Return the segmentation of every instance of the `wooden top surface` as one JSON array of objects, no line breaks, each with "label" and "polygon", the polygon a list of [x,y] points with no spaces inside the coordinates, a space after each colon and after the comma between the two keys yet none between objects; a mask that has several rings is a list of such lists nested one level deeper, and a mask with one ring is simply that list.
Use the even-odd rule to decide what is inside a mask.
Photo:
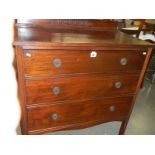
[{"label": "wooden top surface", "polygon": [[135,47],[146,47],[155,47],[155,45],[147,42],[139,40],[120,31],[113,27],[109,27],[109,29],[108,30],[108,26],[105,27],[104,28],[102,24],[101,27],[89,26],[87,28],[87,25],[81,26],[77,25],[77,28],[74,24],[73,27],[69,27],[65,22],[65,25],[61,24],[57,25],[53,25],[41,24],[43,25],[28,23],[22,23],[22,25],[19,21],[16,26],[15,41],[14,39],[13,45],[18,46],[96,46],[123,47],[128,47],[126,46]]}]

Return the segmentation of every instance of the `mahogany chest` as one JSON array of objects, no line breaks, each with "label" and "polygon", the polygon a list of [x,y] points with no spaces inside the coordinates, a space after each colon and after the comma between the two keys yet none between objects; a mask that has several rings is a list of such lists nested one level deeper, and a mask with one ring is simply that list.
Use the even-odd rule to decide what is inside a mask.
[{"label": "mahogany chest", "polygon": [[118,31],[115,23],[111,21],[105,20],[51,20],[16,20],[15,31],[15,39],[13,44],[15,48],[15,60],[18,84],[18,93],[22,111],[21,124],[22,134],[39,134],[53,131],[71,129],[79,129],[110,121],[121,121],[122,123],[119,134],[124,134],[135,100],[137,94],[141,84],[154,44],[153,44],[138,40]]}]

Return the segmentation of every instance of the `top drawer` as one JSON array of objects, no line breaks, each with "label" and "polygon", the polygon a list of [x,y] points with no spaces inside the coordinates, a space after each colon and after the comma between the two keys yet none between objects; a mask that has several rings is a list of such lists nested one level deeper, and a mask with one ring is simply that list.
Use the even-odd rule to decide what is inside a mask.
[{"label": "top drawer", "polygon": [[24,53],[24,62],[25,76],[51,76],[61,74],[85,73],[94,73],[98,72],[105,73],[115,73],[122,72],[126,73],[131,72],[138,72],[141,70],[143,63],[145,59],[144,53],[139,51],[91,51],[67,50],[25,50]]}]

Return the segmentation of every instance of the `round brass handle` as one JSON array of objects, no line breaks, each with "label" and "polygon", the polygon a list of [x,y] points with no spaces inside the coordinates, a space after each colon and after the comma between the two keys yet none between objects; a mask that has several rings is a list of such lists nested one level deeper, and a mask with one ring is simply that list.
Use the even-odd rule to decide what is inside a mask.
[{"label": "round brass handle", "polygon": [[109,107],[109,111],[112,112],[114,112],[116,108],[113,104],[112,106]]},{"label": "round brass handle", "polygon": [[52,90],[52,92],[56,95],[60,93],[60,88],[58,87],[54,87]]},{"label": "round brass handle", "polygon": [[120,64],[124,66],[125,65],[126,65],[128,61],[127,58],[122,58],[121,57]]},{"label": "round brass handle", "polygon": [[119,89],[120,87],[121,89],[122,83],[120,81],[116,81],[118,82],[115,82],[115,88]]},{"label": "round brass handle", "polygon": [[57,120],[58,119],[58,115],[55,113],[54,112],[51,116],[52,121],[53,120]]},{"label": "round brass handle", "polygon": [[61,67],[62,62],[60,61],[62,60],[57,58],[53,60],[53,65],[57,68]]}]

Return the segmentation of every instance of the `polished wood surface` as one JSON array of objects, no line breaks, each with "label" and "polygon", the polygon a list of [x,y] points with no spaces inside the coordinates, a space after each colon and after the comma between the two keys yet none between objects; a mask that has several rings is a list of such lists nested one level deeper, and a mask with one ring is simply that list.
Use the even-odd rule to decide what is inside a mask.
[{"label": "polished wood surface", "polygon": [[[64,77],[48,78],[49,79],[36,80],[30,79],[32,80],[27,80],[26,83],[27,104],[46,103],[58,101],[65,101],[80,100],[84,100],[100,98],[116,96],[120,96],[128,94],[134,94],[138,80],[139,75],[117,75],[105,76],[101,74],[99,75],[92,75],[68,77],[68,76]],[[54,93],[53,90],[57,86],[60,90],[61,91],[57,94]],[[120,88],[116,88],[115,84],[118,82],[122,82]]]},{"label": "polished wood surface", "polygon": [[25,133],[26,135],[27,131],[27,112],[25,107],[26,101],[26,97],[25,93],[26,95],[25,88],[24,74],[23,59],[23,49],[19,47],[15,47],[15,52],[16,60],[15,58],[17,65],[17,71],[16,69],[17,74],[18,88],[18,97],[20,102],[21,112],[21,120],[20,122],[21,126],[21,130],[23,134]]},{"label": "polished wood surface", "polygon": [[[112,51],[96,50],[46,50],[25,50],[24,53],[24,63],[25,75],[26,77],[37,76],[53,76],[61,74],[65,74],[86,73],[113,73],[111,74],[123,72],[126,73],[131,73],[135,72],[136,73],[141,71],[142,66],[145,59],[145,55],[143,55],[143,51],[128,51],[122,50],[124,51],[114,50]],[[58,58],[61,62],[61,66],[58,67],[54,65],[54,61]],[[123,65],[122,66],[121,61],[123,58],[127,59],[127,64]],[[91,54],[93,51],[97,53],[96,57],[91,57]]]},{"label": "polished wood surface", "polygon": [[49,28],[51,29],[52,27],[52,32],[54,29],[65,30],[74,30],[79,31],[77,30],[82,30],[89,31],[87,30],[96,31],[94,30],[98,31],[111,30],[116,30],[117,28],[117,22],[110,20],[105,20],[87,19],[48,19],[44,20],[40,19],[24,19],[26,20],[21,19],[17,19],[16,21],[16,25],[19,27],[36,27]]},{"label": "polished wood surface", "polygon": [[[16,20],[16,36],[13,44],[15,48],[19,94],[22,112],[21,125],[23,134],[38,134],[46,132],[67,129],[79,129],[110,121],[122,121],[122,123],[119,134],[124,134],[131,113],[134,105],[135,99],[144,76],[145,71],[153,48],[155,47],[153,44],[133,38],[117,30],[117,25],[114,21],[108,20],[40,20],[21,20]],[[96,54],[91,57],[92,51]]]},{"label": "polished wood surface", "polygon": [[98,34],[94,34],[88,33],[90,34],[84,33],[70,33],[64,32],[60,33],[59,30],[55,31],[56,32],[51,32],[51,29],[47,29],[39,28],[37,30],[34,28],[18,28],[20,29],[18,33],[18,35],[14,43],[14,45],[19,46],[25,45],[26,46],[42,45],[46,50],[46,47],[55,47],[60,46],[60,45],[65,47],[69,44],[74,47],[77,46],[88,46],[93,47],[98,46],[107,47],[121,47],[128,46],[143,48],[147,46],[149,47],[153,47],[154,45],[150,43],[144,42],[146,41],[141,41],[136,38],[131,37],[133,36],[128,36],[128,35],[118,30],[113,32],[114,31],[109,31],[102,34],[103,33]]},{"label": "polished wood surface", "polygon": [[[34,45],[38,45],[43,48],[51,47],[52,46],[53,48],[59,46],[59,48],[65,46],[65,47],[69,45],[75,47],[80,46],[80,47],[84,46],[95,47],[95,46],[110,47],[114,46],[117,47],[126,46],[143,47],[150,46],[150,47],[154,46],[154,45],[150,43],[150,44],[144,41],[140,41],[137,39],[129,36],[118,30],[117,31],[117,26],[116,22],[111,21],[107,20],[52,20],[17,20],[16,29],[16,33],[15,38],[14,45],[19,46],[24,46],[24,45],[28,47],[33,46],[35,49]],[[93,28],[88,31],[87,31],[90,27]],[[87,23],[83,25],[82,23]]]},{"label": "polished wood surface", "polygon": [[[30,132],[34,130],[39,130],[48,128],[56,130],[57,129],[63,128],[67,128],[70,126],[77,126],[75,125],[81,123],[81,124],[93,121],[99,120],[103,122],[112,121],[120,121],[125,120],[126,116],[128,113],[131,106],[132,96],[128,97],[116,98],[109,98],[102,100],[94,100],[82,102],[76,102],[64,104],[47,105],[43,106],[39,106],[31,108],[28,108],[28,127]],[[57,116],[56,120],[52,118],[52,114],[58,115]]]}]

